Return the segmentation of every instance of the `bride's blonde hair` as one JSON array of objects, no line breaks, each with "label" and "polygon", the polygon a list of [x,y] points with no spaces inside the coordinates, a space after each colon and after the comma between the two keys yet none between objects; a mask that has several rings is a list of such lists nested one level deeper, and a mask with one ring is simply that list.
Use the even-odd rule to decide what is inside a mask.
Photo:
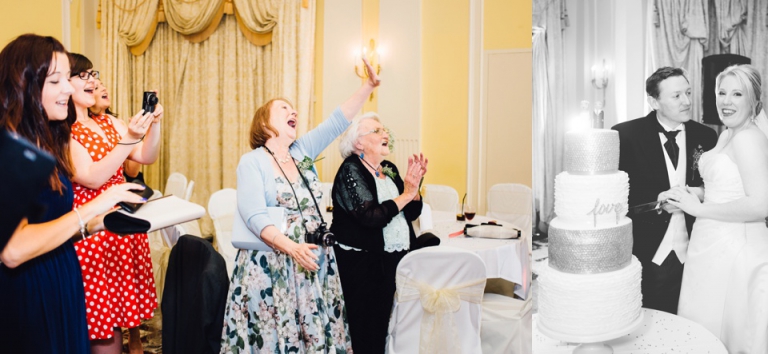
[{"label": "bride's blonde hair", "polygon": [[762,109],[762,103],[760,99],[762,93],[760,72],[756,68],[751,65],[746,64],[744,65],[736,65],[730,66],[724,70],[717,76],[715,88],[716,94],[720,87],[720,83],[723,78],[729,75],[735,77],[745,91],[748,102],[753,109],[752,118],[753,120],[759,114]]}]

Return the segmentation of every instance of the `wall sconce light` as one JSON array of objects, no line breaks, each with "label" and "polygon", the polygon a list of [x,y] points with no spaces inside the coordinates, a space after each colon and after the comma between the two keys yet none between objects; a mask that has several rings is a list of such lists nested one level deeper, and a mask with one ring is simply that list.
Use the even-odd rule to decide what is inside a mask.
[{"label": "wall sconce light", "polygon": [[[379,49],[376,44],[374,39],[370,39],[369,46],[367,47],[363,46],[360,51],[359,56],[355,55],[355,64],[360,60],[364,57],[367,59],[376,72],[377,76],[381,72],[380,59],[380,53]],[[359,66],[357,63],[354,67],[355,74],[359,77],[364,80],[368,80],[368,73],[365,69],[364,65],[361,63]],[[373,93],[370,94],[369,101],[373,101]]]},{"label": "wall sconce light", "polygon": [[601,64],[597,64],[593,65],[591,69],[592,75],[592,85],[598,89],[606,89],[608,82],[609,70],[605,63],[605,59],[603,59]]}]

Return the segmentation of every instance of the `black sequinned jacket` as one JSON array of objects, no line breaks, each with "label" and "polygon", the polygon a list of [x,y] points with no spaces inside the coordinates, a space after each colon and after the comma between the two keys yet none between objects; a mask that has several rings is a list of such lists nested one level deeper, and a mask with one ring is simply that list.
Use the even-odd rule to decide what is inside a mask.
[{"label": "black sequinned jacket", "polygon": [[[333,218],[331,230],[342,244],[372,252],[384,252],[383,228],[399,213],[397,205],[392,199],[379,204],[375,181],[375,177],[370,173],[355,154],[345,159],[335,177],[332,193],[333,207]],[[416,237],[411,222],[420,216],[422,208],[422,200],[409,202],[402,210],[409,228],[410,244],[413,245]],[[385,159],[380,166],[385,167],[390,167],[395,173],[394,181],[400,193],[404,191],[404,183],[395,165]]]}]

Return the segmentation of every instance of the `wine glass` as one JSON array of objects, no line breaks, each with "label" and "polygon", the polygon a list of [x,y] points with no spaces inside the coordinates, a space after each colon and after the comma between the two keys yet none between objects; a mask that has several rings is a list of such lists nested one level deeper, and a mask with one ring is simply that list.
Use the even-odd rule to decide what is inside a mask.
[{"label": "wine glass", "polygon": [[476,210],[473,205],[472,203],[466,203],[464,207],[464,214],[467,220],[470,221],[474,218],[476,214]]}]

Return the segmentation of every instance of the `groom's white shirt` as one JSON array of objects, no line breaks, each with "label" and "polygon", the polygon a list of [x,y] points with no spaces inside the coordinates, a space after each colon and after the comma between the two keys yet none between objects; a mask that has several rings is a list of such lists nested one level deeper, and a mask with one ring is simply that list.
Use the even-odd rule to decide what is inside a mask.
[{"label": "groom's white shirt", "polygon": [[[663,239],[652,260],[654,264],[661,265],[670,253],[674,250],[681,263],[685,263],[687,257],[688,237],[684,214],[681,210],[672,214],[668,227]],[[675,169],[667,152],[663,145],[667,142],[666,136],[662,133],[658,133],[661,140],[662,150],[664,153],[668,176],[671,187],[682,186],[686,186],[686,169],[687,163],[685,125],[681,124],[674,128],[670,128],[659,121],[666,131],[678,130],[682,131],[676,135],[675,140],[679,149],[677,165],[677,169]]]}]

